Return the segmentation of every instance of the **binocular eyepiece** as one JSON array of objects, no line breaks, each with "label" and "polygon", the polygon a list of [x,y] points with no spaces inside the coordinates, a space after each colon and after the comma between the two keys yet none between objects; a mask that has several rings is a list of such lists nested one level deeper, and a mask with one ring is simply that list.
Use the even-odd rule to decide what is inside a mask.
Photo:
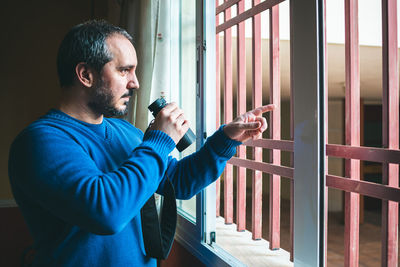
[{"label": "binocular eyepiece", "polygon": [[[195,141],[196,137],[192,130],[189,128],[188,130],[176,146],[176,147],[180,153],[181,152],[187,148],[189,146]],[[148,106],[148,108],[152,113],[154,117],[156,117],[159,111],[167,105],[166,100],[162,98],[158,98],[160,99],[155,100],[152,104]]]}]

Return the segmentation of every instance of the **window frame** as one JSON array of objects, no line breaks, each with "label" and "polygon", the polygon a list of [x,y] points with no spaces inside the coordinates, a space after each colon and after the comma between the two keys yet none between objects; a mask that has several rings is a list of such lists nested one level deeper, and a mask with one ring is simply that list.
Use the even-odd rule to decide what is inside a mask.
[{"label": "window frame", "polygon": [[[196,121],[197,151],[203,145],[207,137],[211,135],[215,132],[215,111],[216,107],[215,94],[215,49],[207,49],[207,43],[212,48],[215,43],[215,1],[210,1],[196,0],[196,47],[198,80],[196,86]],[[213,242],[211,235],[215,232],[216,227],[215,223],[216,213],[216,200],[215,182],[196,195],[196,223],[190,221],[182,214],[178,213],[177,227],[176,232],[175,239],[195,256],[208,266],[245,266]]]},{"label": "window frame", "polygon": [[[324,69],[325,65],[324,30],[323,11],[324,0],[317,0],[301,1],[289,0],[290,4],[291,50],[291,77],[294,112],[294,162],[296,167],[294,173],[295,180],[294,191],[296,207],[294,217],[294,244],[295,248],[294,259],[294,264],[313,266],[326,266],[326,242],[325,191],[326,187],[325,176],[325,150],[326,134],[324,126],[325,98]],[[216,82],[215,71],[215,39],[216,35],[215,14],[215,1],[196,0],[196,33],[197,39],[196,47],[198,55],[197,63],[198,75],[196,106],[197,111],[196,134],[198,138],[197,149],[202,146],[206,138],[215,131],[215,86]],[[191,223],[179,214],[175,239],[195,256],[208,266],[243,266],[245,265],[214,243],[210,235],[215,230],[216,206],[215,182],[196,196],[196,224]],[[310,216],[305,219],[302,213],[310,202],[315,203],[310,212],[317,216]],[[307,148],[307,156],[304,155],[303,137],[314,140]],[[311,130],[304,127],[304,120],[310,123]],[[307,234],[308,246],[304,246],[304,234]],[[311,33],[305,37],[304,32]],[[304,73],[300,70],[311,70]],[[297,17],[293,14],[303,14]],[[307,68],[303,63],[307,61]]]}]

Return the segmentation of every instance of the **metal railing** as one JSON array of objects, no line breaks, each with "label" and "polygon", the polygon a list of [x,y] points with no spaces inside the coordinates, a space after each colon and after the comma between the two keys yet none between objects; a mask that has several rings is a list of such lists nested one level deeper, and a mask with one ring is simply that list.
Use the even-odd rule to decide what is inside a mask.
[{"label": "metal railing", "polygon": [[[245,21],[251,18],[252,24],[251,48],[252,52],[252,107],[262,106],[262,93],[261,12],[269,10],[269,77],[269,102],[277,105],[278,109],[271,113],[269,127],[270,139],[264,139],[248,141],[238,148],[237,156],[230,160],[224,172],[224,197],[220,198],[221,186],[217,181],[217,216],[220,216],[220,199],[223,199],[225,224],[233,223],[233,201],[234,195],[233,180],[236,176],[236,222],[238,231],[243,231],[246,227],[246,170],[252,170],[252,225],[251,230],[253,239],[260,239],[262,227],[262,173],[269,173],[269,235],[270,249],[280,248],[280,183],[281,177],[289,178],[291,186],[290,239],[291,260],[293,260],[293,233],[294,215],[293,190],[294,168],[281,165],[281,151],[294,152],[294,145],[292,141],[281,140],[280,104],[281,100],[279,42],[279,3],[283,1],[275,0],[265,1],[253,0],[251,8],[245,10],[245,0],[229,0],[216,7],[216,66],[217,127],[221,122],[221,116],[227,122],[231,121],[234,113],[234,93],[236,93],[236,113],[240,114],[246,112],[246,50]],[[382,102],[383,148],[360,147],[360,69],[358,30],[358,0],[345,0],[345,71],[346,75],[345,106],[345,145],[326,144],[326,157],[345,158],[345,177],[327,174],[325,178],[327,187],[343,190],[345,197],[344,210],[345,222],[344,245],[344,266],[358,266],[359,256],[360,195],[382,199],[382,266],[398,266],[398,204],[400,200],[399,175],[400,152],[399,147],[399,79],[397,29],[397,2],[390,0],[382,0],[382,71],[383,75]],[[363,181],[360,175],[360,161],[379,162],[383,164],[382,184]],[[233,86],[233,75],[232,48],[233,44],[232,27],[237,29],[236,43],[237,73],[236,87]],[[269,162],[263,162],[263,149],[270,149]],[[246,147],[252,147],[252,159],[247,158]],[[219,18],[220,13],[224,13],[224,21],[220,23]],[[220,50],[220,39],[223,39],[223,55]],[[236,8],[236,16],[231,16],[231,8]],[[293,140],[293,122],[291,122],[291,136]],[[220,80],[221,70],[224,71],[223,81]],[[223,99],[221,99],[221,83],[223,87]],[[238,169],[234,175],[233,165]],[[224,57],[220,67],[220,56]],[[293,118],[293,108],[291,108],[291,118]],[[326,114],[325,127],[328,123]],[[224,108],[221,112],[221,102]],[[327,115],[327,103],[325,109]]]}]

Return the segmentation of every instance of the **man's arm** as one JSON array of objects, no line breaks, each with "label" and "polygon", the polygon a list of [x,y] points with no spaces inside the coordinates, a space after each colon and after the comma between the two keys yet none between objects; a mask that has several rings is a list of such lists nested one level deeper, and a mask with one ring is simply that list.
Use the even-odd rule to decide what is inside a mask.
[{"label": "man's arm", "polygon": [[173,159],[170,164],[170,176],[175,188],[177,199],[188,199],[190,198],[219,177],[225,167],[226,163],[236,152],[236,147],[245,141],[251,138],[259,138],[263,132],[267,129],[267,122],[262,116],[263,113],[271,111],[275,108],[275,105],[267,105],[255,109],[243,114],[230,123],[221,127],[216,133],[211,136],[200,150],[186,157],[178,162]]},{"label": "man's arm", "polygon": [[111,234],[121,231],[130,220],[139,214],[141,208],[147,200],[157,189],[167,167],[168,155],[175,146],[173,140],[165,134],[159,131],[154,131],[145,135],[142,143],[134,149],[123,165],[117,170],[105,173],[99,169],[90,156],[90,152],[83,149],[77,141],[64,132],[55,128],[47,127],[36,129],[26,132],[16,140],[11,149],[9,161],[9,173],[13,189],[24,195],[24,201],[29,200],[39,205],[45,210],[69,224],[78,226],[88,231],[100,234]]}]

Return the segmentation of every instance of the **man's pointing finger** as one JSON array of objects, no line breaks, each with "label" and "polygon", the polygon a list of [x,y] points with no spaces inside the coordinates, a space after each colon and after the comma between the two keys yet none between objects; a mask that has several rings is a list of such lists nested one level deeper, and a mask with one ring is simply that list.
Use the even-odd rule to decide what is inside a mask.
[{"label": "man's pointing finger", "polygon": [[255,109],[254,109],[253,113],[257,116],[261,115],[263,113],[271,111],[275,109],[276,107],[276,105],[274,104],[270,104],[266,105],[259,107]]}]

